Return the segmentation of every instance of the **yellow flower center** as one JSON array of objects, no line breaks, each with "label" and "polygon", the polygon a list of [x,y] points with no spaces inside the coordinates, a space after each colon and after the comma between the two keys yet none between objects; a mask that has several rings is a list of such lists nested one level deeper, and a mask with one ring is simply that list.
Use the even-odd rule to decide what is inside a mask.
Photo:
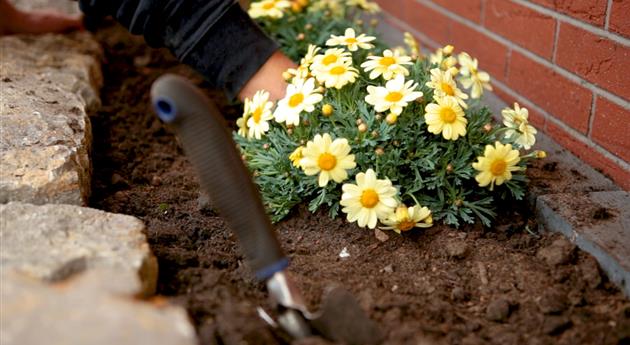
[{"label": "yellow flower center", "polygon": [[490,172],[495,176],[499,176],[504,174],[506,170],[507,166],[506,162],[502,159],[495,159],[491,164],[490,168]]},{"label": "yellow flower center", "polygon": [[327,55],[322,59],[322,62],[324,65],[328,65],[337,61],[338,57],[335,55]]},{"label": "yellow flower center", "polygon": [[451,123],[455,122],[457,116],[454,110],[450,108],[442,108],[440,111],[440,117],[443,122],[447,123]]},{"label": "yellow flower center", "polygon": [[453,87],[448,83],[443,83],[445,82],[441,83],[441,88],[443,92],[450,96],[454,96],[455,93]]},{"label": "yellow flower center", "polygon": [[304,97],[302,93],[297,93],[293,95],[290,98],[288,103],[290,107],[295,107],[302,103],[304,99]]},{"label": "yellow flower center", "polygon": [[263,108],[261,107],[257,107],[259,108],[256,108],[252,115],[253,119],[255,123],[259,123],[260,122],[263,111]]},{"label": "yellow flower center", "polygon": [[383,66],[389,66],[395,63],[397,61],[392,57],[384,57],[379,60],[379,64]]},{"label": "yellow flower center", "polygon": [[407,219],[408,220],[401,221],[397,226],[397,228],[401,231],[407,231],[413,228],[414,227],[416,223],[412,221]]},{"label": "yellow flower center", "polygon": [[367,208],[371,208],[375,207],[378,203],[379,201],[379,197],[377,193],[372,189],[365,189],[362,193],[360,199],[360,201],[363,207]]},{"label": "yellow flower center", "polygon": [[358,42],[356,38],[350,37],[351,38],[347,38],[346,37],[345,42],[349,44],[353,44]]},{"label": "yellow flower center", "polygon": [[318,161],[318,165],[321,170],[328,171],[332,170],[336,165],[337,161],[336,157],[333,155],[329,153],[324,153],[319,156]]},{"label": "yellow flower center", "polygon": [[396,102],[400,101],[403,97],[403,94],[399,92],[395,91],[391,92],[389,92],[387,96],[385,98],[386,101],[391,102]]},{"label": "yellow flower center", "polygon": [[264,8],[262,9],[269,10],[275,7],[275,1],[269,1],[271,2],[266,2],[262,7]]},{"label": "yellow flower center", "polygon": [[333,67],[330,71],[330,74],[335,75],[340,75],[346,72],[346,68],[343,66],[335,66],[337,67]]}]

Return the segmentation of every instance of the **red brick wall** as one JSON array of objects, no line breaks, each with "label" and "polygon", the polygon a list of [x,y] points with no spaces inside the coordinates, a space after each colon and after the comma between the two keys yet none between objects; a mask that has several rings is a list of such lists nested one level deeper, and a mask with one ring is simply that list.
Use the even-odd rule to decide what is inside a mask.
[{"label": "red brick wall", "polygon": [[516,101],[529,109],[534,124],[590,165],[606,174],[624,189],[630,190],[630,0],[378,0],[385,13],[385,19],[391,24],[416,36],[424,46],[432,49],[448,44],[454,45],[457,51],[465,51],[479,59],[480,68],[492,74],[495,92],[509,104]]}]

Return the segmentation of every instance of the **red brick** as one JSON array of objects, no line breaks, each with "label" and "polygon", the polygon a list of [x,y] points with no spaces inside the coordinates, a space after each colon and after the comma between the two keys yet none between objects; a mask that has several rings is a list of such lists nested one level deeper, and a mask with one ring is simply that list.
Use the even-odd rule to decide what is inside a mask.
[{"label": "red brick", "polygon": [[405,10],[407,5],[405,1],[380,0],[376,0],[379,6],[386,12],[398,18],[404,18],[405,14]]},{"label": "red brick", "polygon": [[611,10],[609,26],[609,30],[610,30],[626,37],[630,37],[630,1],[624,0],[613,0]]},{"label": "red brick", "polygon": [[489,29],[503,36],[521,46],[549,60],[552,56],[556,23],[555,19],[536,11],[512,2],[508,0],[488,0],[485,9],[485,26]]},{"label": "red brick", "polygon": [[480,24],[481,19],[482,5],[482,0],[454,0],[433,0],[433,2],[438,4],[449,11]]},{"label": "red brick", "polygon": [[597,26],[603,27],[605,22],[607,0],[529,0],[532,2],[542,5],[551,9]]},{"label": "red brick", "polygon": [[630,109],[624,108],[602,97],[597,97],[595,113],[592,125],[591,135],[592,139],[612,153],[621,158],[626,162],[630,162]]},{"label": "red brick", "polygon": [[513,51],[510,60],[507,82],[510,87],[528,99],[568,125],[585,134],[587,132],[592,100],[592,93],[587,89],[569,80],[547,67],[536,62],[517,52]]},{"label": "red brick", "polygon": [[479,68],[489,73],[492,79],[504,81],[507,61],[508,48],[502,44],[487,36],[483,33],[457,22],[453,21],[451,24],[450,37],[450,41],[454,46],[457,53],[464,51],[468,52],[471,56],[479,60]]},{"label": "red brick", "polygon": [[406,0],[406,13],[402,18],[412,27],[428,36],[439,44],[443,45],[448,44],[451,20],[445,16],[413,0]]},{"label": "red brick", "polygon": [[630,100],[630,48],[591,33],[569,24],[561,23],[556,59],[556,63],[566,69],[620,96]]},{"label": "red brick", "polygon": [[495,85],[493,91],[499,97],[506,102],[509,107],[513,107],[515,102],[519,103],[520,107],[522,108],[524,107],[528,109],[529,115],[528,121],[537,129],[541,131],[545,128],[546,118],[540,113],[530,107],[527,107],[524,102],[522,97],[515,98],[511,96],[507,93],[500,87]]},{"label": "red brick", "polygon": [[591,145],[588,145],[577,139],[549,120],[547,127],[547,133],[556,141],[592,167],[608,176],[624,190],[630,191],[630,171],[625,169],[610,159],[596,151]]}]

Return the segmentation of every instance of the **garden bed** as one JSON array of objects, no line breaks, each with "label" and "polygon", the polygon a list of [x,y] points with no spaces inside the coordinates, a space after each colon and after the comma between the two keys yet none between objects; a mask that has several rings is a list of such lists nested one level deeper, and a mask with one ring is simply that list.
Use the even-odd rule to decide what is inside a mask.
[{"label": "garden bed", "polygon": [[[524,203],[505,205],[492,229],[468,225],[457,229],[440,225],[424,230],[415,230],[402,236],[389,231],[387,239],[375,237],[373,230],[363,229],[339,219],[332,220],[324,213],[311,214],[302,206],[276,226],[281,242],[291,259],[291,270],[311,307],[316,307],[324,289],[329,284],[341,284],[353,292],[373,319],[382,325],[388,344],[484,344],[627,344],[630,340],[630,304],[599,270],[593,258],[578,250],[558,234],[539,234],[532,214]],[[94,191],[90,206],[108,211],[133,215],[145,221],[149,241],[160,267],[158,294],[186,307],[197,329],[201,344],[273,344],[287,342],[273,334],[256,313],[256,306],[270,307],[263,284],[253,280],[231,232],[200,195],[196,178],[173,134],[154,115],[149,104],[149,87],[157,77],[168,72],[181,74],[191,78],[203,87],[202,79],[178,63],[166,51],[150,49],[137,37],[132,37],[119,27],[109,26],[96,33],[105,50],[103,107],[92,119],[94,138]],[[219,92],[208,90],[231,122],[241,115],[238,107],[229,106]],[[554,170],[550,166],[537,170],[552,177]],[[327,343],[321,339],[314,338],[300,343]],[[342,259],[339,254],[345,247],[351,256]]]}]

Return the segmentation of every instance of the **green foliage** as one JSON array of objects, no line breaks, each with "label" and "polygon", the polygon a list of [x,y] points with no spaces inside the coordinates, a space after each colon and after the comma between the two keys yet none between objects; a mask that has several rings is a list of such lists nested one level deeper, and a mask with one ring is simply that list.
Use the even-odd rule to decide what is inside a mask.
[{"label": "green foliage", "polygon": [[[494,206],[500,200],[523,197],[526,180],[524,173],[525,165],[531,156],[522,156],[518,165],[523,170],[513,172],[513,178],[491,191],[488,187],[480,187],[474,177],[479,173],[471,165],[479,156],[483,156],[486,145],[492,145],[497,141],[508,143],[503,137],[505,129],[492,125],[492,113],[476,101],[468,101],[466,135],[456,140],[446,140],[442,136],[428,132],[424,114],[426,106],[433,101],[433,90],[425,84],[431,79],[429,71],[437,66],[422,58],[416,59],[413,65],[408,66],[410,74],[405,80],[414,80],[424,96],[404,108],[394,125],[385,120],[386,113],[378,113],[365,99],[367,85],[382,86],[385,82],[382,78],[370,79],[359,65],[366,59],[367,51],[360,49],[352,54],[354,65],[359,71],[358,80],[339,89],[328,88],[323,91],[323,99],[312,113],[301,113],[301,126],[288,127],[284,124],[270,121],[271,129],[259,140],[245,138],[235,132],[234,136],[259,187],[266,206],[274,223],[286,216],[295,205],[307,202],[309,210],[314,211],[323,207],[328,208],[331,218],[340,214],[341,184],[331,181],[324,187],[318,187],[317,176],[306,176],[300,168],[294,166],[288,157],[298,146],[303,146],[317,134],[329,133],[332,138],[346,138],[351,146],[351,153],[355,155],[356,168],[349,171],[350,178],[344,183],[353,183],[355,174],[374,168],[379,178],[388,178],[398,190],[399,200],[407,205],[421,204],[430,208],[434,219],[455,226],[479,220],[488,227],[495,215]],[[262,20],[260,25],[279,41],[284,51],[297,62],[306,53],[308,44],[315,44],[322,47],[331,34],[341,35],[347,27],[354,27],[358,34],[365,31],[357,25],[359,11],[346,11],[339,17],[324,11],[293,13],[280,20]],[[332,116],[323,116],[321,107],[325,104],[330,104],[334,109]],[[370,53],[380,55],[386,45],[379,41]],[[357,123],[365,124],[367,130],[361,131]]]}]

